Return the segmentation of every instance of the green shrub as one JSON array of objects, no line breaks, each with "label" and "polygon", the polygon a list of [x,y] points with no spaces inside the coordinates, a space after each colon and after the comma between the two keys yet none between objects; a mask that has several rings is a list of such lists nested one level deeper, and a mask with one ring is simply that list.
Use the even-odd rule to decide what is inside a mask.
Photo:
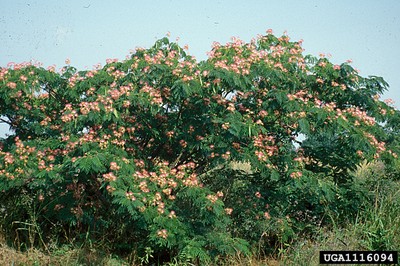
[{"label": "green shrub", "polygon": [[[152,260],[160,262],[178,258],[199,263],[209,262],[223,256],[249,253],[249,246],[255,246],[267,252],[276,248],[283,249],[300,234],[308,234],[316,226],[333,223],[334,219],[348,219],[365,199],[349,173],[360,161],[381,157],[385,164],[395,169],[399,111],[378,99],[388,85],[381,77],[362,77],[347,62],[337,66],[324,57],[303,56],[301,42],[290,42],[288,36],[277,37],[269,33],[249,43],[236,39],[225,45],[215,43],[208,59],[199,63],[180,47],[166,38],[159,40],[149,49],[139,49],[123,62],[108,60],[106,65],[90,71],[78,71],[71,66],[64,66],[60,72],[28,64],[17,64],[9,68],[0,68],[0,121],[9,124],[12,134],[0,142],[0,203],[6,214],[2,222],[11,242],[18,240],[18,247],[41,246],[48,250],[50,238],[56,246],[72,242],[90,246],[99,241],[106,244],[104,248],[124,253],[135,251],[143,258],[154,252]],[[248,162],[245,171],[231,168],[231,162]]]}]

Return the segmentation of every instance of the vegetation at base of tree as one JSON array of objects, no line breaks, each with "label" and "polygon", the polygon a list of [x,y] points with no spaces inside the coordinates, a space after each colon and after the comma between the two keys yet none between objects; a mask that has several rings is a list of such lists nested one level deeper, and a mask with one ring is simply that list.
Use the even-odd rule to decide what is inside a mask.
[{"label": "vegetation at base of tree", "polygon": [[[137,49],[126,61],[108,60],[106,66],[81,72],[68,64],[59,71],[28,63],[14,64],[0,70],[0,120],[9,125],[12,133],[0,141],[0,195],[1,226],[6,243],[20,250],[38,248],[50,253],[68,246],[101,247],[102,252],[123,257],[133,256],[144,264],[170,262],[208,264],[237,256],[244,257],[255,255],[270,256],[289,252],[292,244],[317,234],[322,228],[340,228],[349,223],[372,230],[365,250],[378,250],[397,247],[398,239],[389,237],[388,228],[383,222],[373,223],[383,215],[377,208],[382,199],[381,188],[399,181],[399,112],[387,101],[381,101],[380,96],[389,86],[381,77],[363,77],[347,62],[336,66],[321,54],[319,58],[304,54],[300,42],[292,42],[286,34],[278,38],[269,32],[247,43],[236,38],[224,45],[215,42],[207,60],[198,62],[176,43],[164,37],[148,49]],[[356,167],[362,164],[370,165],[362,175]],[[386,221],[399,221],[390,216]]]}]

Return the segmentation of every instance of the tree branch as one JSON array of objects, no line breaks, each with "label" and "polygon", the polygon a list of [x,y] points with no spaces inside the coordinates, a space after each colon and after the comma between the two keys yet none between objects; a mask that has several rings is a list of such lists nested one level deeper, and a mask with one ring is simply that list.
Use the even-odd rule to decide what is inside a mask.
[{"label": "tree branch", "polygon": [[5,120],[1,118],[0,119],[0,123],[5,123],[9,125],[9,126],[13,126],[12,122]]}]

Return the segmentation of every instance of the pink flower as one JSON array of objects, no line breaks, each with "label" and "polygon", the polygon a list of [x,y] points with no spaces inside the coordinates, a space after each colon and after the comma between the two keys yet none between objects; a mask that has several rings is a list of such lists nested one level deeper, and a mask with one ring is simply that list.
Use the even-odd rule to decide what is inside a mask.
[{"label": "pink flower", "polygon": [[8,164],[12,164],[14,162],[14,158],[13,157],[10,153],[6,153],[5,157],[4,158],[4,159],[7,165]]},{"label": "pink flower", "polygon": [[223,124],[222,123],[222,128],[225,130],[229,129],[229,127],[230,127],[228,122]]},{"label": "pink flower", "polygon": [[290,177],[296,179],[294,178],[298,178],[302,176],[302,172],[298,171],[294,172],[293,171],[290,175]]},{"label": "pink flower", "polygon": [[233,209],[231,208],[225,208],[225,212],[227,215],[231,215],[233,211]]},{"label": "pink flower", "polygon": [[12,89],[15,89],[17,86],[17,84],[13,82],[9,82],[5,85],[8,87]]},{"label": "pink flower", "polygon": [[187,146],[187,142],[184,140],[180,140],[179,142],[182,147],[185,148]]},{"label": "pink flower", "polygon": [[233,112],[235,111],[235,107],[233,103],[229,103],[227,109],[228,111]]},{"label": "pink flower", "polygon": [[171,213],[167,216],[170,218],[176,218],[176,214],[175,211],[174,212],[173,210],[169,212]]},{"label": "pink flower", "polygon": [[106,63],[109,64],[116,62],[118,62],[118,59],[116,58],[113,59],[109,58],[107,60],[106,58]]},{"label": "pink flower", "polygon": [[119,167],[116,162],[111,162],[110,164],[110,168],[111,170],[115,170],[116,171],[120,169],[120,165]]},{"label": "pink flower", "polygon": [[162,229],[161,231],[160,229],[157,233],[158,236],[165,239],[168,237],[168,234],[166,229]]},{"label": "pink flower", "polygon": [[126,192],[126,197],[131,200],[133,201],[137,200],[136,199],[133,194],[133,192],[129,191],[130,192]]},{"label": "pink flower", "polygon": [[259,118],[256,122],[256,124],[261,125],[263,125],[263,123]]},{"label": "pink flower", "polygon": [[215,203],[218,199],[218,197],[214,195],[208,195],[206,198],[212,202],[210,203]]},{"label": "pink flower", "polygon": [[173,137],[174,133],[174,131],[168,131],[167,133],[166,131],[166,136],[169,138]]},{"label": "pink flower", "polygon": [[268,115],[268,112],[264,110],[262,110],[259,112],[259,116],[264,117]]},{"label": "pink flower", "polygon": [[116,181],[117,177],[112,173],[111,172],[107,174],[103,174],[103,176],[104,180],[109,182],[114,181]]},{"label": "pink flower", "polygon": [[116,190],[115,188],[109,185],[107,185],[106,190],[110,193]]},{"label": "pink flower", "polygon": [[56,68],[56,66],[54,65],[50,66],[46,69],[50,72],[55,72]]},{"label": "pink flower", "polygon": [[335,87],[339,86],[339,83],[338,83],[334,81],[332,81],[331,84],[334,88]]},{"label": "pink flower", "polygon": [[389,98],[390,99],[385,99],[384,101],[387,105],[392,106],[396,103],[395,102],[394,100]]}]

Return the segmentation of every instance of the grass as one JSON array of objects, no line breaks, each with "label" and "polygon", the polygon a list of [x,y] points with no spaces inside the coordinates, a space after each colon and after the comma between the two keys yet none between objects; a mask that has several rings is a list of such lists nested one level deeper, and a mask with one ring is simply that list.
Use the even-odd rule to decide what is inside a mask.
[{"label": "grass", "polygon": [[16,265],[30,266],[43,265],[66,266],[89,265],[103,265],[107,266],[130,265],[127,261],[117,258],[113,258],[111,254],[105,254],[95,249],[91,250],[75,248],[69,249],[62,248],[54,251],[50,254],[46,254],[43,252],[36,249],[31,249],[25,252],[20,252],[1,244],[0,247],[0,265],[8,266],[8,265],[18,266]]}]

